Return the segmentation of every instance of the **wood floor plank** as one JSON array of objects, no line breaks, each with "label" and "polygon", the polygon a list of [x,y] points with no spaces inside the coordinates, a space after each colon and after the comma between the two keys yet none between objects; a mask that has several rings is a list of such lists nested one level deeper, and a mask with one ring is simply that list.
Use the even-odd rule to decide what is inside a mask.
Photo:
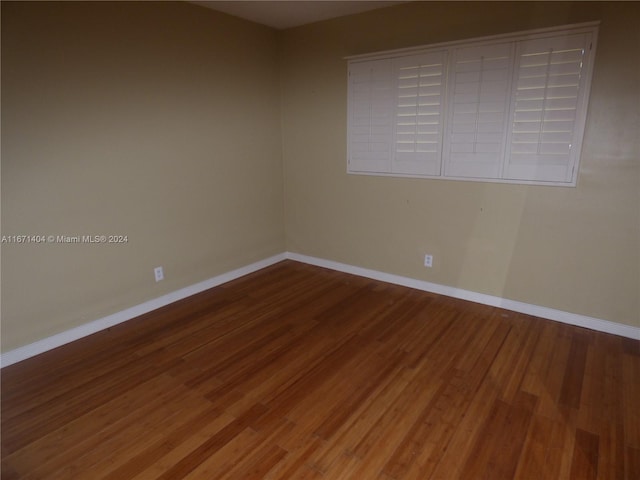
[{"label": "wood floor plank", "polygon": [[241,453],[235,457],[241,459],[224,475],[217,473],[214,475],[199,476],[194,478],[218,478],[221,480],[226,480],[239,478],[254,479],[259,479],[263,478],[274,468],[279,464],[288,453],[285,449],[276,444],[274,439],[282,435],[286,435],[294,426],[292,422],[282,420],[275,428],[268,432],[257,433],[257,441],[254,443],[245,443],[241,445]]},{"label": "wood floor plank", "polygon": [[575,441],[575,428],[562,420],[552,421],[552,429],[550,437],[548,437],[548,448],[544,468],[545,474],[543,478],[546,480],[552,480],[562,478],[569,478]]},{"label": "wood floor plank", "polygon": [[541,479],[545,478],[545,464],[547,457],[549,446],[548,442],[551,437],[553,430],[553,422],[547,418],[537,415],[533,415],[527,434],[523,448],[523,453],[520,457],[519,462],[514,477],[516,479],[526,480],[532,478]]},{"label": "wood floor plank", "polygon": [[[95,439],[93,448],[88,448],[84,441],[80,448],[75,448],[41,468],[37,469],[36,473],[44,479],[59,480],[83,479],[87,471],[91,471],[94,476],[99,477],[107,475],[127,462],[130,457],[137,455],[153,443],[161,441],[168,433],[181,426],[183,422],[192,421],[194,417],[204,415],[207,410],[206,402],[184,395],[181,401],[188,410],[188,414],[182,413],[171,407],[165,408],[156,408],[144,418],[127,418],[126,424],[116,430],[110,429],[104,430],[99,434],[93,436]],[[74,467],[72,471],[68,468],[71,463]]]},{"label": "wood floor plank", "polygon": [[291,261],[284,261],[2,370],[1,474],[3,479],[46,480],[268,479],[475,480],[640,479],[640,341],[627,339]]},{"label": "wood floor plank", "polygon": [[575,409],[579,408],[581,399],[588,345],[586,340],[583,335],[575,335],[572,340],[559,398],[560,405]]},{"label": "wood floor plank", "polygon": [[540,397],[549,395],[545,383],[546,374],[558,336],[558,325],[552,322],[531,320],[540,325],[541,331],[538,342],[535,346],[530,358],[528,360],[524,376],[521,385],[522,390]]},{"label": "wood floor plank", "polygon": [[463,466],[461,459],[468,458],[473,447],[475,438],[481,435],[481,430],[484,426],[482,420],[488,417],[492,406],[497,399],[499,392],[490,382],[483,382],[479,388],[472,397],[468,407],[447,445],[438,445],[442,452],[436,457],[426,459],[425,463],[430,475],[425,471],[424,477],[433,480],[447,480],[451,478],[462,478],[460,472]]},{"label": "wood floor plank", "polygon": [[[306,470],[312,470],[308,466],[308,460],[323,444],[322,440],[305,435],[305,441],[303,445],[300,445],[296,448],[290,448],[283,447],[288,453],[281,461],[263,477],[267,480],[286,480],[294,478],[300,478],[300,472]],[[278,442],[281,447],[283,442]]]},{"label": "wood floor plank", "polygon": [[622,396],[623,409],[622,407],[623,423],[625,427],[625,438],[627,445],[635,449],[640,449],[640,403],[637,402],[640,397],[640,362],[638,362],[638,356],[623,354],[622,359],[623,374],[622,375],[622,381],[626,388],[623,389]]},{"label": "wood floor plank", "polygon": [[206,460],[209,456],[225,446],[225,445],[239,434],[258,418],[264,415],[269,410],[261,404],[256,404],[243,415],[231,422],[218,432],[203,443],[158,477],[158,480],[167,480],[179,478],[183,478]]},{"label": "wood floor plank", "polygon": [[68,394],[49,401],[15,417],[13,422],[3,427],[2,432],[2,448],[4,453],[9,454],[29,444],[41,436],[44,428],[48,432],[61,427],[78,416],[94,409],[103,403],[123,394],[140,383],[160,374],[161,369],[179,360],[168,360],[166,364],[155,365],[153,357],[149,356],[145,360],[134,359],[123,367],[125,374],[118,374],[114,372],[95,378],[82,388],[73,389]]},{"label": "wood floor plank", "polygon": [[625,478],[625,480],[630,480],[640,478],[640,450],[629,446],[627,448],[625,464],[625,473],[624,477],[619,478]]},{"label": "wood floor plank", "polygon": [[[195,480],[209,478],[221,479],[228,476],[226,475],[239,464],[243,462],[253,453],[253,449],[260,443],[260,435],[249,428],[245,428],[220,448],[205,459],[184,477],[179,477],[185,480]],[[157,476],[150,476],[142,477],[151,479],[164,474],[159,471]]]},{"label": "wood floor plank", "polygon": [[[317,426],[314,433],[323,439],[328,440],[332,438],[335,434],[370,396],[380,383],[385,381],[386,377],[395,372],[399,364],[405,356],[402,352],[398,352],[394,357],[387,360],[384,365],[365,370],[367,377],[362,379],[361,383],[355,384],[354,380],[355,374],[350,379],[347,392],[341,399],[341,402],[333,406],[327,413],[321,424]],[[369,365],[376,365],[373,361]]]},{"label": "wood floor plank", "polygon": [[161,376],[152,379],[136,387],[126,394],[119,397],[84,415],[81,415],[63,427],[46,434],[27,446],[8,456],[13,465],[21,471],[25,471],[34,464],[38,465],[38,471],[42,471],[45,466],[51,471],[52,464],[68,463],[78,451],[85,451],[89,447],[86,442],[100,438],[104,442],[104,436],[95,434],[116,430],[121,426],[130,424],[138,416],[154,415],[156,409],[162,411],[162,406],[178,396],[188,402],[189,391],[181,386],[172,384],[165,377]]},{"label": "wood floor plank", "polygon": [[[231,423],[235,418],[210,408],[201,411],[197,411],[195,415],[185,415],[184,419],[167,429],[161,437],[144,438],[140,440],[138,445],[120,460],[118,464],[114,464],[100,478],[107,480],[116,480],[124,478],[137,478],[151,470],[153,472],[151,476],[145,478],[156,478],[171,466],[209,438]],[[154,469],[159,462],[159,468]]]},{"label": "wood floor plank", "polygon": [[[549,339],[550,344],[549,355],[548,359],[545,363],[544,370],[540,372],[540,378],[541,386],[537,390],[540,400],[540,404],[537,413],[548,417],[552,419],[561,420],[565,417],[565,413],[566,407],[559,402],[569,358],[571,346],[571,338],[561,332],[567,330],[562,326],[554,326],[555,335]],[[544,346],[542,350],[548,350]]]},{"label": "wood floor plank", "polygon": [[570,479],[575,480],[592,480],[597,478],[599,447],[599,440],[597,436],[583,430],[578,429],[576,432]]},{"label": "wood floor plank", "polygon": [[502,392],[502,398],[512,403],[516,397],[522,393],[521,387],[526,373],[526,369],[533,352],[537,345],[541,329],[539,324],[531,322],[529,318],[522,318],[514,313],[511,317],[518,322],[510,331],[500,352],[488,374]]},{"label": "wood floor plank", "polygon": [[597,470],[598,472],[598,478],[605,480],[612,480],[624,478],[625,452],[624,432],[622,424],[610,424],[602,432],[599,436],[599,461]]},{"label": "wood floor plank", "polygon": [[496,400],[481,433],[476,439],[476,443],[460,474],[464,478],[485,479],[489,480],[499,478],[504,479],[513,478],[517,467],[517,463],[523,447],[532,414],[529,409],[517,407],[507,404],[500,400]]},{"label": "wood floor plank", "polygon": [[[323,442],[322,446],[315,451],[313,457],[313,463],[319,470],[324,471],[341,455],[346,453],[350,455],[357,454],[357,447],[367,436],[374,437],[376,430],[381,432],[382,418],[389,409],[396,408],[396,402],[416,375],[415,371],[409,372],[401,365],[397,365],[394,371],[389,374],[385,382],[379,384],[376,391],[371,393],[369,397],[337,431],[331,441]],[[414,385],[418,387],[419,383],[415,381]]]}]

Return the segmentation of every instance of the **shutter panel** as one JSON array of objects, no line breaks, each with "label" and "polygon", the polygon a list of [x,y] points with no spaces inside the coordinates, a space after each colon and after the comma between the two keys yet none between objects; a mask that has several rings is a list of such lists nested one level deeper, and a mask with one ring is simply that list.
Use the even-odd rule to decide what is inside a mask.
[{"label": "shutter panel", "polygon": [[349,74],[349,122],[348,126],[349,156],[349,172],[387,173],[391,171],[391,148],[393,132],[393,96],[392,63],[390,59],[354,63],[350,65]]},{"label": "shutter panel", "polygon": [[393,173],[427,175],[440,175],[442,140],[442,116],[446,51],[432,53],[402,57],[394,60],[395,105],[393,163]]},{"label": "shutter panel", "polygon": [[576,128],[577,119],[587,113],[582,111],[584,100],[587,35],[581,34],[524,41],[518,42],[517,49],[512,102],[514,106],[510,121],[510,134],[507,141],[507,160],[504,174],[505,178],[539,181],[570,182],[575,181],[574,168],[578,160],[583,128]]},{"label": "shutter panel", "polygon": [[455,49],[450,77],[448,98],[449,106],[449,115],[445,140],[445,175],[457,177],[492,178],[500,178],[504,154],[504,143],[506,139],[511,81],[510,76],[513,50],[511,42],[498,44]]}]

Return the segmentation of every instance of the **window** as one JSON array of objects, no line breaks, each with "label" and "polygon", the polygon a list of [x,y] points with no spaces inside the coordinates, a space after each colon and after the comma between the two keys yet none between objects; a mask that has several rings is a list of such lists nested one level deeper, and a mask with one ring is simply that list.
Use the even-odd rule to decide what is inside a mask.
[{"label": "window", "polygon": [[571,185],[576,183],[597,32],[597,25],[592,23],[382,53],[349,58],[348,111],[348,173],[430,177],[502,182]]}]

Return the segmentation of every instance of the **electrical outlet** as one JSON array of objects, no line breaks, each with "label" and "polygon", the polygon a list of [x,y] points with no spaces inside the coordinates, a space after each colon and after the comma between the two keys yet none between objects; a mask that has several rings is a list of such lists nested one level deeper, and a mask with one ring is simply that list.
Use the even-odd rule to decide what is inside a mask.
[{"label": "electrical outlet", "polygon": [[433,256],[429,254],[426,254],[424,258],[424,266],[430,268],[433,266]]},{"label": "electrical outlet", "polygon": [[164,279],[163,268],[164,267],[160,266],[155,268],[154,269],[155,281],[158,282]]}]

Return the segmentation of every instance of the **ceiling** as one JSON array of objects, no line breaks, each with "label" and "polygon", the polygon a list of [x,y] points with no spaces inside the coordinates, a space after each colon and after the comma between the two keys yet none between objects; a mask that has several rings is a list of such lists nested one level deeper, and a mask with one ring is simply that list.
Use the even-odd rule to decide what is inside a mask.
[{"label": "ceiling", "polygon": [[402,1],[299,1],[295,0],[283,1],[201,1],[190,2],[239,17],[277,29],[284,29],[328,19],[375,9],[406,2]]}]

